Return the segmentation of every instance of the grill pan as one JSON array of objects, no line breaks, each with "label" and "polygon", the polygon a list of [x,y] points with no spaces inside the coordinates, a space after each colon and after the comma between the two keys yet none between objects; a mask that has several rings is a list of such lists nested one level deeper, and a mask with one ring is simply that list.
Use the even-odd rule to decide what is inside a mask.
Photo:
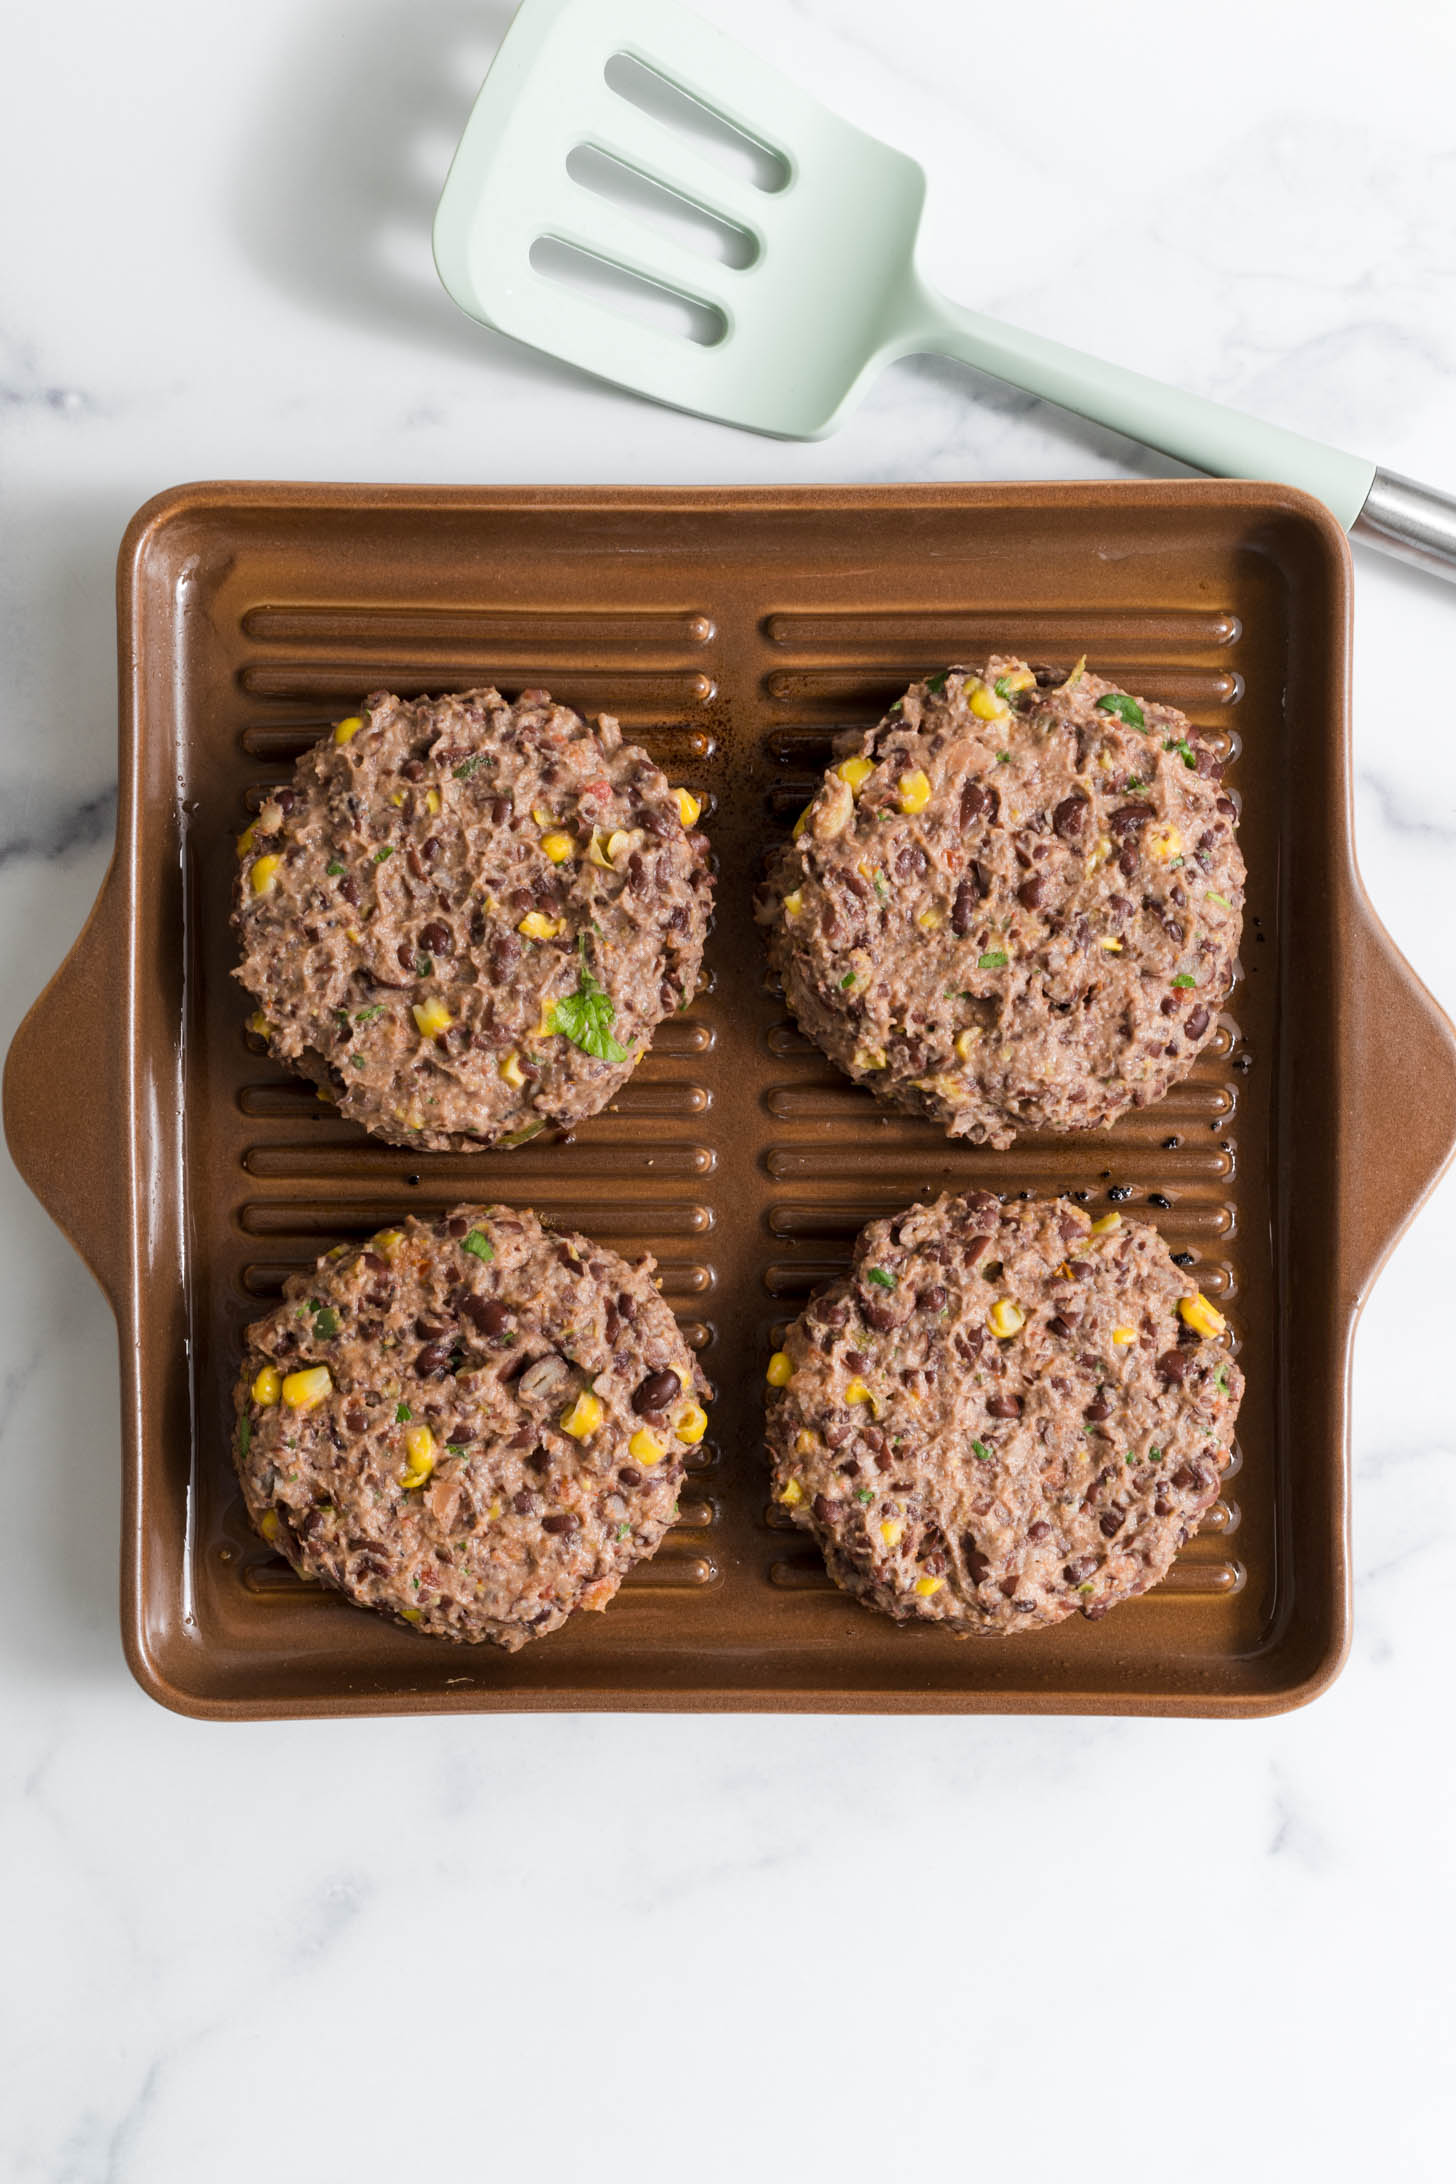
[{"label": "grill pan", "polygon": [[[166,493],[137,514],[119,558],[120,796],[116,858],[79,942],[18,1031],[6,1068],[5,1127],[17,1165],[98,1276],[119,1318],[123,1395],[123,1633],[132,1670],[160,1702],[208,1717],[553,1709],[1267,1714],[1309,1699],[1336,1674],[1347,1644],[1347,1362],[1355,1315],[1383,1256],[1447,1160],[1456,1131],[1456,1042],[1371,913],[1353,862],[1348,772],[1349,557],[1339,525],[1315,502],[1278,485],[1200,482],[815,488],[488,489],[199,484]],[[1068,668],[1079,653],[1132,690],[1176,703],[1228,750],[1250,874],[1242,975],[1210,1048],[1167,1100],[1086,1139],[1027,1138],[1005,1154],[948,1142],[929,1124],[880,1110],[802,1041],[768,978],[749,903],[764,847],[792,822],[841,727],[872,722],[913,676],[996,648]],[[308,742],[373,687],[417,694],[490,682],[608,711],[704,804],[721,874],[703,988],[606,1112],[560,1141],[471,1156],[414,1154],[367,1141],[250,1041],[227,921],[236,833]],[[921,1195],[968,1187],[1060,1194],[1153,1219],[1230,1321],[1250,1383],[1223,1497],[1162,1586],[1106,1618],[985,1643],[881,1622],[833,1590],[812,1547],[769,1508],[761,1437],[763,1365],[781,1327],[846,1260],[858,1226]],[[646,1249],[718,1395],[675,1531],[608,1608],[513,1656],[417,1638],[299,1581],[248,1529],[229,1465],[230,1393],[243,1326],[330,1243],[468,1198],[528,1205],[629,1254]],[[95,1088],[83,1109],[57,1103],[56,1084]],[[1381,1094],[1395,1076],[1405,1089],[1398,1131]]]}]

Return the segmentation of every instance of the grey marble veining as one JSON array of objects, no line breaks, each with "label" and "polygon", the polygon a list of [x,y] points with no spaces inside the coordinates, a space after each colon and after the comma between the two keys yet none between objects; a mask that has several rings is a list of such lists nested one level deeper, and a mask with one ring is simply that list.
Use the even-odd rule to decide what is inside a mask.
[{"label": "grey marble veining", "polygon": [[[1384,1271],[1361,1321],[1354,1375],[1356,1645],[1341,1683],[1307,1712],[1263,1723],[572,1718],[199,1727],[162,1714],[130,1684],[117,1644],[118,1400],[113,1323],[89,1276],[7,1167],[0,1174],[0,1457],[8,1482],[0,1792],[6,1877],[0,2177],[23,2184],[331,2184],[415,2174],[708,2184],[827,2175],[862,2184],[1070,2164],[1090,2184],[1174,2165],[1182,2184],[1287,2173],[1420,2184],[1450,2175],[1453,2048],[1450,1655],[1456,1612],[1456,1429],[1448,1386],[1456,1186],[1443,1185]],[[0,253],[0,915],[0,1031],[6,1038],[77,932],[107,865],[114,811],[114,551],[130,512],[160,486],[202,476],[523,480],[784,480],[1162,474],[1160,459],[934,358],[889,372],[836,439],[806,447],[751,440],[645,406],[470,328],[434,283],[426,235],[436,180],[508,8],[495,0],[224,0],[205,17],[183,0],[15,8],[0,23],[9,217]],[[1151,0],[972,11],[952,0],[702,0],[703,10],[928,163],[925,265],[949,294],[1456,486],[1456,8],[1421,0],[1318,13],[1299,0],[1227,0],[1214,19]],[[1354,782],[1361,864],[1376,907],[1435,992],[1456,1006],[1456,760],[1448,692],[1456,593],[1359,557]]]}]

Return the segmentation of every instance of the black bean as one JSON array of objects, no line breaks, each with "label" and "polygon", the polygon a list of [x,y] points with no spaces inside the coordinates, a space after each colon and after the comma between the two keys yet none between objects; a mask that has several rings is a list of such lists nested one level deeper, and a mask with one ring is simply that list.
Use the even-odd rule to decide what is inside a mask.
[{"label": "black bean", "polygon": [[1064,1566],[1062,1574],[1066,1582],[1073,1585],[1081,1583],[1091,1576],[1097,1565],[1096,1555],[1087,1554],[1075,1559]]},{"label": "black bean", "polygon": [[510,1321],[509,1309],[498,1300],[468,1295],[462,1301],[461,1310],[478,1332],[488,1338],[495,1338],[505,1331]]},{"label": "black bean", "polygon": [[561,1512],[544,1517],[542,1521],[542,1532],[555,1536],[572,1534],[580,1528],[580,1519],[575,1513]]},{"label": "black bean", "polygon": [[898,876],[907,879],[924,873],[927,868],[927,860],[924,850],[916,844],[910,844],[900,850],[895,861],[895,869]]},{"label": "black bean", "polygon": [[969,881],[963,880],[957,888],[953,903],[951,917],[952,930],[957,937],[967,937],[971,931],[975,915],[975,892]]},{"label": "black bean", "polygon": [[932,1285],[917,1293],[916,1304],[919,1309],[938,1312],[946,1305],[946,1290],[939,1285]]},{"label": "black bean", "polygon": [[663,1412],[679,1393],[682,1385],[679,1375],[669,1369],[649,1374],[640,1384],[633,1395],[633,1408],[640,1415]]},{"label": "black bean", "polygon": [[414,1361],[414,1371],[420,1378],[428,1378],[441,1373],[447,1368],[453,1347],[453,1341],[448,1336],[442,1340],[433,1341],[420,1350]]},{"label": "black bean", "polygon": [[1084,1419],[1092,1423],[1100,1423],[1111,1415],[1111,1407],[1100,1394],[1084,1409]]},{"label": "black bean", "polygon": [[1013,1395],[999,1395],[991,1398],[987,1404],[987,1410],[989,1415],[998,1419],[1013,1419],[1020,1416],[1023,1408],[1021,1397]]},{"label": "black bean", "polygon": [[990,880],[985,868],[980,861],[972,859],[970,865],[971,879],[978,898],[984,900],[990,895]]},{"label": "black bean", "polygon": [[362,1434],[366,1430],[367,1418],[363,1410],[356,1405],[351,1405],[345,1411],[344,1422],[349,1432],[356,1435]]},{"label": "black bean", "polygon": [[515,1513],[523,1515],[528,1514],[532,1511],[535,1505],[535,1497],[531,1491],[523,1489],[519,1491],[513,1496],[512,1505]]},{"label": "black bean", "polygon": [[454,952],[454,940],[451,931],[442,921],[432,921],[421,927],[418,938],[420,947],[430,955],[447,956]]},{"label": "black bean", "polygon": [[1043,884],[1040,876],[1033,876],[1021,884],[1017,891],[1019,900],[1029,911],[1038,908],[1041,901]]},{"label": "black bean", "polygon": [[1206,1006],[1200,1005],[1191,1012],[1184,1024],[1184,1035],[1189,1039],[1197,1039],[1205,1032],[1210,1020],[1210,1011]]},{"label": "black bean", "polygon": [[811,1506],[814,1516],[822,1523],[829,1523],[836,1513],[836,1507],[826,1496],[821,1493],[815,1495]]},{"label": "black bean", "polygon": [[396,959],[400,968],[409,972],[413,972],[416,959],[416,952],[412,944],[408,942],[402,942],[396,949]]},{"label": "black bean", "polygon": [[867,1360],[864,1354],[854,1350],[846,1351],[844,1360],[846,1368],[851,1374],[861,1374],[866,1370]]},{"label": "black bean", "polygon": [[1188,1361],[1177,1349],[1170,1349],[1159,1356],[1156,1362],[1156,1368],[1161,1376],[1171,1382],[1180,1383],[1185,1378],[1188,1367]]},{"label": "black bean", "polygon": [[989,1576],[991,1565],[989,1559],[979,1547],[973,1535],[967,1533],[962,1540],[962,1552],[968,1576],[973,1584],[980,1585]]},{"label": "black bean", "polygon": [[1080,794],[1072,794],[1057,804],[1052,813],[1053,830],[1064,839],[1071,840],[1080,836],[1085,825],[1088,808],[1088,799]]},{"label": "black bean", "polygon": [[1114,1538],[1125,1522],[1125,1513],[1117,1510],[1109,1510],[1099,1518],[1099,1528],[1104,1537]]},{"label": "black bean", "polygon": [[1048,1327],[1050,1332],[1063,1339],[1069,1338],[1074,1331],[1074,1327],[1062,1314],[1055,1314],[1048,1320]]},{"label": "black bean", "polygon": [[963,789],[960,802],[960,827],[964,829],[986,810],[988,799],[986,791],[979,783],[970,782]]},{"label": "black bean", "polygon": [[1027,1539],[1033,1543],[1039,1543],[1050,1535],[1051,1525],[1045,1520],[1037,1520],[1028,1529]]},{"label": "black bean", "polygon": [[401,768],[401,772],[404,778],[412,783],[417,782],[424,778],[426,769],[424,763],[418,758],[406,761]]},{"label": "black bean", "polygon": [[345,874],[339,883],[339,893],[349,904],[357,906],[360,896],[359,884],[356,878],[351,874]]}]

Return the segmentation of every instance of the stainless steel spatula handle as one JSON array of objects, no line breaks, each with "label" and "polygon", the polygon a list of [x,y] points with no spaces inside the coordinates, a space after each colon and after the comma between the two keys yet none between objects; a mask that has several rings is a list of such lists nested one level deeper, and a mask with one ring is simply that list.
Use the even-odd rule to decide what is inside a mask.
[{"label": "stainless steel spatula handle", "polygon": [[1297,486],[1327,503],[1353,537],[1451,580],[1456,580],[1456,499],[1314,440],[976,313],[921,290],[924,318],[912,345],[935,348],[1211,474],[1276,479]]}]

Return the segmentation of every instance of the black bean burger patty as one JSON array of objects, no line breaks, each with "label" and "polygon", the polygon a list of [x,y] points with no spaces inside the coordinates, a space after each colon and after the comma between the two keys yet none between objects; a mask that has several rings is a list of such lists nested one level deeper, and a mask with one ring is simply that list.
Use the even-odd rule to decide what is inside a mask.
[{"label": "black bean burger patty", "polygon": [[1192,1067],[1234,979],[1246,876],[1216,752],[1176,708],[1134,698],[1082,668],[1047,690],[1023,661],[998,655],[980,669],[954,668],[913,687],[853,753],[831,768],[789,842],[773,856],[758,911],[797,1023],[839,1067],[889,1102],[939,1119],[950,1134],[1004,1148],[1019,1134],[1105,1127],[1128,1108],[1156,1101]]},{"label": "black bean burger patty", "polygon": [[856,1244],[851,1274],[812,1302],[769,1364],[768,1434],[775,1500],[819,1540],[831,1575],[846,1592],[897,1620],[937,1623],[959,1634],[998,1634],[1055,1624],[1078,1609],[1092,1619],[1159,1582],[1220,1491],[1244,1380],[1224,1341],[1224,1320],[1175,1265],[1154,1227],[1110,1213],[1095,1222],[1069,1201],[1006,1205],[977,1193],[943,1199],[865,1228]]},{"label": "black bean burger patty", "polygon": [[698,977],[712,894],[706,838],[694,828],[699,808],[603,715],[592,726],[538,690],[511,704],[492,689],[408,703],[381,692],[300,758],[292,786],[269,799],[242,838],[234,915],[243,957],[236,974],[259,1003],[253,1024],[275,1055],[314,1079],[350,1117],[389,1142],[443,1151],[519,1143],[551,1123],[567,1126],[599,1111],[623,1084],[663,1018],[688,1004]]},{"label": "black bean burger patty", "polygon": [[286,1285],[283,1303],[250,1327],[236,1395],[235,1461],[251,1521],[299,1572],[433,1635],[515,1649],[562,1624],[575,1608],[604,1609],[633,1564],[653,1554],[674,1518],[686,1450],[704,1437],[706,1385],[653,1281],[651,1258],[632,1265],[580,1235],[549,1232],[528,1212],[465,1206],[431,1223],[411,1218],[357,1248],[339,1247]]}]

